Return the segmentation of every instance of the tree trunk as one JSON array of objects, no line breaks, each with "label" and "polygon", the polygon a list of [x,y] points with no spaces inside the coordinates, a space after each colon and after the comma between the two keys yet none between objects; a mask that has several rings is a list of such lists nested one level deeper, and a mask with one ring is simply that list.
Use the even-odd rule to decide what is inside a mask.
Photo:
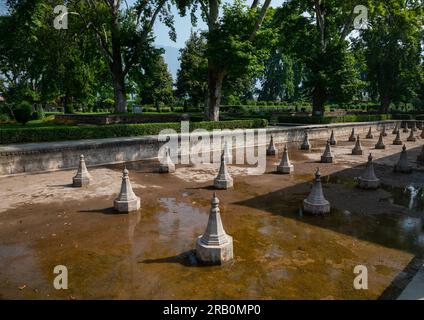
[{"label": "tree trunk", "polygon": [[125,75],[123,67],[122,52],[121,53],[120,23],[118,17],[119,16],[118,12],[119,8],[114,6],[113,16],[114,18],[113,22],[111,35],[112,51],[112,61],[109,66],[111,70],[112,74],[112,78],[114,91],[115,103],[115,113],[126,113],[127,111],[126,107],[127,103],[125,85]]},{"label": "tree trunk", "polygon": [[208,68],[208,81],[209,95],[208,102],[207,119],[210,121],[219,121],[219,110],[222,92],[222,86],[223,80],[225,76],[225,72],[219,69],[215,66],[213,62],[209,61]]},{"label": "tree trunk", "polygon": [[381,101],[380,112],[384,114],[384,113],[388,113],[390,104],[391,104],[391,101],[390,94],[387,92],[381,96]]},{"label": "tree trunk", "polygon": [[124,78],[123,74],[119,74],[113,73],[113,86],[114,92],[115,108],[115,112],[118,113],[125,113],[127,112],[126,105],[127,107],[127,102],[126,95]]},{"label": "tree trunk", "polygon": [[325,109],[324,106],[325,97],[324,96],[324,91],[321,85],[316,85],[313,90],[313,98],[312,96],[313,104],[313,115],[315,116],[319,115],[320,116],[324,116]]}]

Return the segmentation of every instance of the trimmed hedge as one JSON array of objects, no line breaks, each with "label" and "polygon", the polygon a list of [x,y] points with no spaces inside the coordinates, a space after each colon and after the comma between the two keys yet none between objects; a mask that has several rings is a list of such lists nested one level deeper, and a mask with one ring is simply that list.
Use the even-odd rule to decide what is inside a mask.
[{"label": "trimmed hedge", "polygon": [[286,116],[282,116],[278,117],[278,123],[287,123],[310,124],[329,124],[333,123],[356,122],[360,122],[375,121],[388,120],[392,119],[391,115],[385,114],[379,115],[350,115],[334,117],[320,117],[314,116],[306,117]]},{"label": "trimmed hedge", "polygon": [[[172,129],[179,132],[181,128],[181,123],[150,123],[146,124],[133,124],[94,126],[95,125],[79,126],[62,126],[42,127],[26,128],[22,127],[16,128],[0,129],[0,144],[61,141],[70,140],[93,139],[136,136],[157,135],[162,129]],[[215,129],[242,129],[265,128],[268,124],[266,119],[253,119],[251,120],[242,120],[211,122],[190,122],[190,131],[197,129],[204,129],[209,131]]]}]

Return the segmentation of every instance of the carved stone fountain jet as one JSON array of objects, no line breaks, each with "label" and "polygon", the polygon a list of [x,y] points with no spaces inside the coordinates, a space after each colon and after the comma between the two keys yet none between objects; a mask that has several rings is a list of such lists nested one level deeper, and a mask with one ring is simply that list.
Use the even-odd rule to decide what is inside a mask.
[{"label": "carved stone fountain jet", "polygon": [[329,142],[330,140],[330,145],[333,146],[335,146],[337,144],[337,140],[335,139],[334,130],[331,131],[330,139]]},{"label": "carved stone fountain jet", "polygon": [[323,194],[321,183],[319,167],[315,174],[315,179],[313,183],[311,191],[309,195],[303,202],[303,208],[306,213],[317,214],[315,215],[321,214],[325,214],[330,212],[330,204],[325,198]]},{"label": "carved stone fountain jet", "polygon": [[366,136],[366,139],[373,139],[374,137],[372,133],[372,129],[370,125],[369,130]]},{"label": "carved stone fountain jet", "polygon": [[334,158],[331,150],[331,146],[330,141],[327,141],[326,147],[323,154],[321,156],[321,163],[332,163]]},{"label": "carved stone fountain jet", "polygon": [[404,123],[403,133],[409,133],[408,127],[408,123],[406,120]]},{"label": "carved stone fountain jet", "polygon": [[267,157],[268,156],[274,156],[276,153],[276,149],[274,143],[273,137],[271,134],[270,142],[266,152]]},{"label": "carved stone fountain jet", "polygon": [[415,120],[414,122],[413,120],[412,125],[411,131],[415,132],[419,131],[417,129],[417,125]]},{"label": "carved stone fountain jet", "polygon": [[396,137],[393,142],[393,145],[401,145],[403,144],[400,138],[400,132],[399,129],[396,135]]},{"label": "carved stone fountain jet", "polygon": [[83,187],[89,185],[91,177],[89,173],[88,172],[85,162],[84,155],[80,155],[79,167],[78,167],[76,175],[73,178],[73,187]]},{"label": "carved stone fountain jet", "polygon": [[375,174],[373,163],[373,158],[370,152],[366,166],[366,167],[363,173],[362,174],[358,179],[358,186],[363,189],[376,189],[379,187],[380,183],[380,179],[377,178]]},{"label": "carved stone fountain jet", "polygon": [[385,149],[386,147],[384,143],[383,137],[383,133],[380,133],[379,139],[376,145],[375,144],[375,149]]},{"label": "carved stone fountain jet", "polygon": [[392,134],[397,134],[399,131],[399,122],[396,122],[395,126],[392,132]]},{"label": "carved stone fountain jet", "polygon": [[171,173],[175,172],[175,165],[170,157],[170,152],[169,148],[165,148],[165,153],[162,159],[161,160],[159,167],[159,173]]},{"label": "carved stone fountain jet", "polygon": [[287,145],[285,145],[280,164],[277,167],[277,173],[285,174],[289,174],[293,172],[294,171],[294,167],[291,163],[289,159],[288,150]]},{"label": "carved stone fountain jet", "polygon": [[221,264],[230,260],[233,259],[233,238],[225,232],[220,215],[219,200],[216,195],[216,193],[214,193],[211,203],[211,207],[207,227],[203,235],[198,237],[196,243],[196,257],[201,263],[210,264]]},{"label": "carved stone fountain jet", "polygon": [[411,129],[410,134],[407,139],[408,142],[416,142],[416,137],[414,135],[414,131],[412,130]]},{"label": "carved stone fountain jet", "polygon": [[140,198],[136,196],[133,191],[129,177],[129,171],[124,167],[121,186],[120,192],[118,196],[114,201],[114,207],[117,211],[122,212],[131,212],[140,209]]},{"label": "carved stone fountain jet", "polygon": [[355,134],[355,130],[356,129],[352,128],[351,134],[348,140],[348,141],[353,142],[357,141],[356,140]]},{"label": "carved stone fountain jet", "polygon": [[402,149],[402,151],[400,155],[399,160],[395,166],[394,165],[394,170],[395,172],[406,173],[410,173],[412,172],[412,168],[409,164],[407,155],[406,146],[405,144]]},{"label": "carved stone fountain jet", "polygon": [[383,126],[381,133],[383,136],[383,137],[387,136],[386,129],[386,127],[384,123]]},{"label": "carved stone fountain jet", "polygon": [[310,150],[311,146],[309,140],[308,134],[309,133],[305,132],[304,139],[301,145],[301,150]]},{"label": "carved stone fountain jet", "polygon": [[221,159],[221,161],[219,171],[217,176],[214,180],[214,187],[217,189],[227,189],[233,187],[233,180],[228,171],[226,165],[224,156],[224,152],[222,152]]},{"label": "carved stone fountain jet", "polygon": [[360,138],[358,134],[357,137],[355,145],[353,149],[352,150],[352,155],[362,155],[363,153],[362,147],[360,142]]}]

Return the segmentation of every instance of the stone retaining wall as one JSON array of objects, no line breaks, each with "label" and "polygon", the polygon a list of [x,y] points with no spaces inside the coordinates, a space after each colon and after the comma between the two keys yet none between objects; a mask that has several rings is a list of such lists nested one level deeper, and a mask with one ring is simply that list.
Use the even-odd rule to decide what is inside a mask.
[{"label": "stone retaining wall", "polygon": [[[80,154],[85,154],[87,166],[93,166],[151,159],[157,157],[159,149],[163,142],[158,141],[156,136],[116,138],[105,139],[72,141],[36,143],[8,145],[0,147],[0,176],[31,172],[50,171],[77,168]],[[354,126],[356,133],[364,137],[370,126],[381,129],[383,122],[390,135],[396,121],[380,121],[382,122],[352,123],[321,125],[315,125],[291,127],[271,127],[266,129],[268,143],[271,133],[276,143],[293,142],[299,142],[303,140],[305,130],[308,131],[310,139],[328,139],[333,129],[337,138],[349,136]],[[258,130],[249,129],[240,131],[239,135],[243,135],[248,131],[257,133]],[[223,138],[229,133],[222,133]],[[233,137],[233,142],[237,139]]]}]

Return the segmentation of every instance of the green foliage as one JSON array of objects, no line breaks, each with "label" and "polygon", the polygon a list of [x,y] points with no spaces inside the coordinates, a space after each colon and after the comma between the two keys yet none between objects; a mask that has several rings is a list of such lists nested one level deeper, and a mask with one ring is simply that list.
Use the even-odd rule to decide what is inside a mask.
[{"label": "green foliage", "polygon": [[189,39],[187,41],[184,48],[180,49],[180,68],[177,73],[176,92],[177,97],[184,99],[188,99],[188,102],[193,106],[199,106],[205,103],[207,92],[207,68],[206,45],[206,39],[203,35],[192,32]]},{"label": "green foliage", "polygon": [[150,63],[143,68],[143,73],[137,72],[137,68],[132,72],[133,78],[136,83],[137,90],[139,93],[140,100],[142,104],[154,104],[158,110],[160,105],[169,104],[173,102],[172,81],[172,77],[168,70],[163,58],[160,54],[150,57]]},{"label": "green foliage", "polygon": [[422,61],[422,51],[424,8],[422,1],[413,1],[407,5],[401,0],[372,0],[370,4],[369,20],[371,24],[367,30],[362,31],[361,37],[357,39],[357,50],[363,50],[366,64],[366,77],[369,83],[369,89],[372,96],[380,100],[383,112],[387,112],[391,103],[406,102],[417,96],[420,91],[420,87],[424,81],[424,75]]},{"label": "green foliage", "polygon": [[265,67],[264,71],[260,78],[261,84],[261,89],[259,90],[259,95],[258,100],[292,99],[295,93],[296,87],[298,87],[300,83],[295,83],[295,74],[294,59],[290,56],[281,52],[281,48],[275,48],[272,52],[270,57],[266,60],[264,65]]},{"label": "green foliage", "polygon": [[289,123],[310,124],[324,124],[337,123],[358,122],[362,122],[377,121],[388,120],[392,119],[392,115],[386,114],[381,114],[377,115],[349,115],[337,117],[316,117],[318,116],[304,117],[282,116],[278,117],[278,123]]},{"label": "green foliage", "polygon": [[43,107],[37,107],[36,111],[33,112],[31,118],[31,120],[42,120],[45,116],[45,114],[42,108]]},{"label": "green foliage", "polygon": [[30,103],[26,101],[22,101],[13,111],[13,113],[16,121],[24,125],[29,121],[31,120],[32,116],[32,107]]},{"label": "green foliage", "polygon": [[346,38],[352,28],[352,9],[357,4],[353,1],[339,1],[333,0],[325,1],[310,1],[292,0],[284,3],[275,15],[275,24],[279,29],[280,41],[277,47],[281,48],[297,62],[296,78],[295,83],[302,83],[302,88],[305,94],[312,99],[315,113],[323,115],[325,103],[332,101],[340,103],[350,101],[358,91],[361,84],[359,74],[354,55],[349,47],[349,43]]},{"label": "green foliage", "polygon": [[[45,127],[0,129],[0,144],[23,143],[36,142],[72,140],[89,139],[97,139],[119,137],[157,135],[162,129],[172,129],[178,132],[181,127],[181,123],[148,123],[146,124],[110,125],[98,126],[91,125],[83,126],[57,126]],[[263,119],[254,119],[250,120],[242,120],[211,122],[190,122],[190,130],[200,129],[211,130],[215,129],[262,128],[267,126],[268,122]]]}]

